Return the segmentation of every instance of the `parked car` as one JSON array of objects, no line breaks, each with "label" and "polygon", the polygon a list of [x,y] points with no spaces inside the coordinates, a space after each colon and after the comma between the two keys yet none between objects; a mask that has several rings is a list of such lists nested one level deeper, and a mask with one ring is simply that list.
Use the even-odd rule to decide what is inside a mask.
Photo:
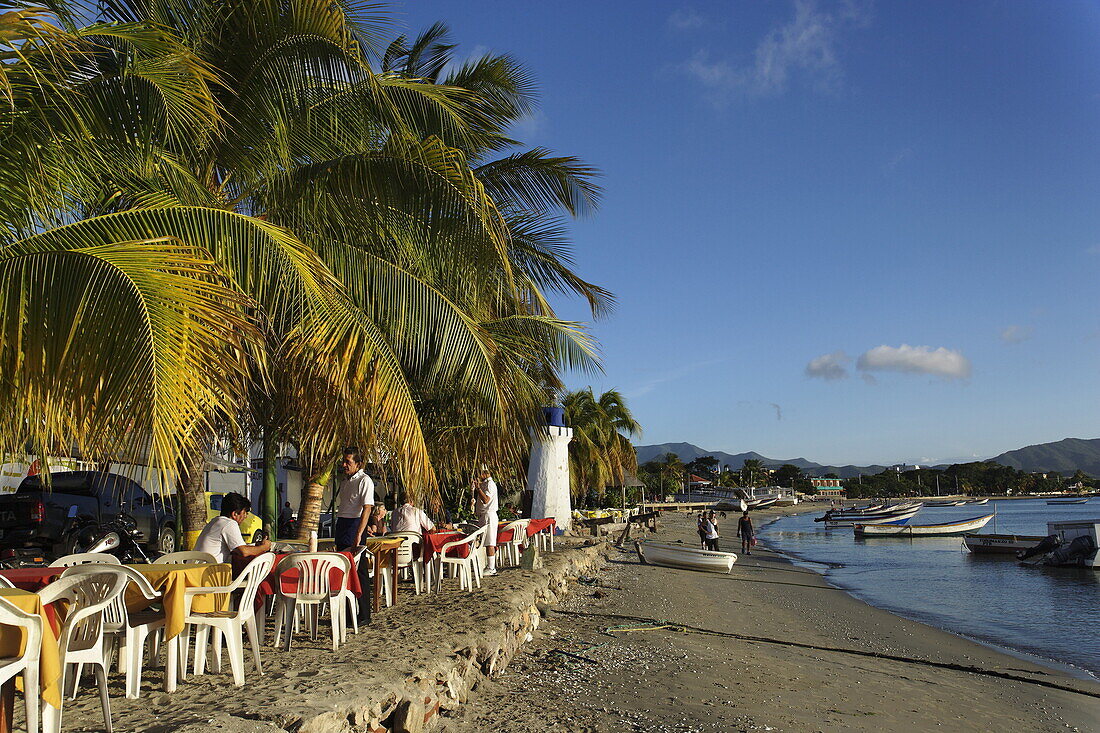
[{"label": "parked car", "polygon": [[25,477],[14,494],[0,495],[0,548],[43,553],[55,556],[65,554],[72,550],[75,540],[70,531],[73,524],[69,509],[76,506],[76,518],[103,523],[115,521],[123,513],[132,516],[141,534],[141,541],[154,551],[164,553],[176,551],[176,516],[164,502],[145,491],[137,482],[118,474],[99,471],[67,471],[52,473],[49,488],[45,487],[41,475]]},{"label": "parked car", "polygon": [[[254,513],[250,512],[240,526],[241,530],[242,536],[246,543],[252,543],[255,531],[262,529],[262,519]],[[220,515],[221,511],[221,503],[225,493],[204,492],[206,508],[207,522]]]}]

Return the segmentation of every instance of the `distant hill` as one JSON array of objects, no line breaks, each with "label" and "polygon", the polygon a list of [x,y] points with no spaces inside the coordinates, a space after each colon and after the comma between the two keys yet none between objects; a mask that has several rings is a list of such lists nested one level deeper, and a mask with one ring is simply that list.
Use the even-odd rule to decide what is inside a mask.
[{"label": "distant hill", "polygon": [[750,459],[760,460],[767,468],[775,468],[785,464],[795,465],[807,473],[820,476],[829,473],[834,473],[843,478],[855,477],[862,473],[867,474],[879,473],[888,467],[879,465],[861,466],[848,465],[836,466],[815,463],[804,458],[778,459],[769,458],[753,451],[736,454],[731,454],[720,451],[709,451],[689,443],[667,443],[658,445],[636,446],[639,464],[661,457],[670,452],[677,454],[683,462],[687,462],[702,456],[713,456],[718,459],[721,465],[727,464],[734,469],[740,469],[745,460]]},{"label": "distant hill", "polygon": [[[1057,472],[1069,475],[1079,469],[1092,476],[1100,476],[1100,439],[1067,438],[1056,442],[1030,446],[1004,453],[988,460],[1028,472]],[[683,462],[687,462],[702,456],[715,456],[723,466],[727,464],[735,470],[740,468],[746,459],[760,460],[766,467],[774,468],[788,463],[799,467],[806,473],[819,476],[832,472],[843,478],[855,477],[861,474],[876,474],[886,469],[883,465],[856,466],[852,465],[840,466],[821,464],[803,458],[773,459],[752,451],[744,453],[732,454],[721,451],[709,451],[689,443],[665,443],[656,445],[636,446],[639,463],[644,463],[670,452],[677,454]]]},{"label": "distant hill", "polygon": [[989,460],[1021,470],[1032,472],[1057,472],[1070,475],[1079,469],[1092,476],[1100,476],[1100,439],[1067,438],[1056,442],[1034,445],[1007,452]]}]

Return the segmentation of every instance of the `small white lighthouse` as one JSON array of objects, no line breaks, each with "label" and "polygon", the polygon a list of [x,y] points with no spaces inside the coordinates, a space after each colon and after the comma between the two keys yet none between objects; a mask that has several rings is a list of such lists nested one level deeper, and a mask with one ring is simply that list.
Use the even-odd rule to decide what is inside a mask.
[{"label": "small white lighthouse", "polygon": [[563,411],[559,408],[545,408],[546,425],[531,429],[532,440],[528,476],[528,488],[533,491],[531,517],[536,518],[554,517],[558,528],[564,530],[570,529],[571,523],[570,479],[568,444],[572,437],[572,429],[564,426]]}]

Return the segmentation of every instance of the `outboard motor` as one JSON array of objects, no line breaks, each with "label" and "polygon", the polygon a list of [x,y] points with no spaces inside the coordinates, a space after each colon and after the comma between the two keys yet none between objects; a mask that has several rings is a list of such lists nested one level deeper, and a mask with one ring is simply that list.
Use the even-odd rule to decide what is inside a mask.
[{"label": "outboard motor", "polygon": [[1082,535],[1075,538],[1070,542],[1051,553],[1045,562],[1051,565],[1064,565],[1075,566],[1084,564],[1084,560],[1096,552],[1097,547],[1091,535]]},{"label": "outboard motor", "polygon": [[1020,560],[1025,560],[1034,556],[1046,554],[1056,549],[1061,545],[1061,541],[1058,535],[1049,535],[1035,546],[1028,549],[1017,551],[1017,558]]}]

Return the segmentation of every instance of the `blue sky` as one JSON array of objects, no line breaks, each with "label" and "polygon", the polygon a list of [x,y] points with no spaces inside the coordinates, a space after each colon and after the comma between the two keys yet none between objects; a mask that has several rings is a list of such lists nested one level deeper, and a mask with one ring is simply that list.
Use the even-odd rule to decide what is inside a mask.
[{"label": "blue sky", "polygon": [[[1094,2],[638,2],[411,2],[396,6],[396,21],[414,32],[439,19],[449,23],[461,55],[507,51],[526,63],[540,80],[541,109],[516,132],[526,141],[580,157],[602,169],[605,198],[598,213],[572,227],[582,275],[613,290],[620,301],[615,315],[592,326],[602,348],[605,375],[574,375],[572,385],[622,389],[645,429],[641,443],[688,441],[710,449],[839,463],[922,461],[989,455],[1037,442],[1099,435],[1100,325],[1100,3]],[[563,316],[587,319],[579,303],[564,303]]]}]

